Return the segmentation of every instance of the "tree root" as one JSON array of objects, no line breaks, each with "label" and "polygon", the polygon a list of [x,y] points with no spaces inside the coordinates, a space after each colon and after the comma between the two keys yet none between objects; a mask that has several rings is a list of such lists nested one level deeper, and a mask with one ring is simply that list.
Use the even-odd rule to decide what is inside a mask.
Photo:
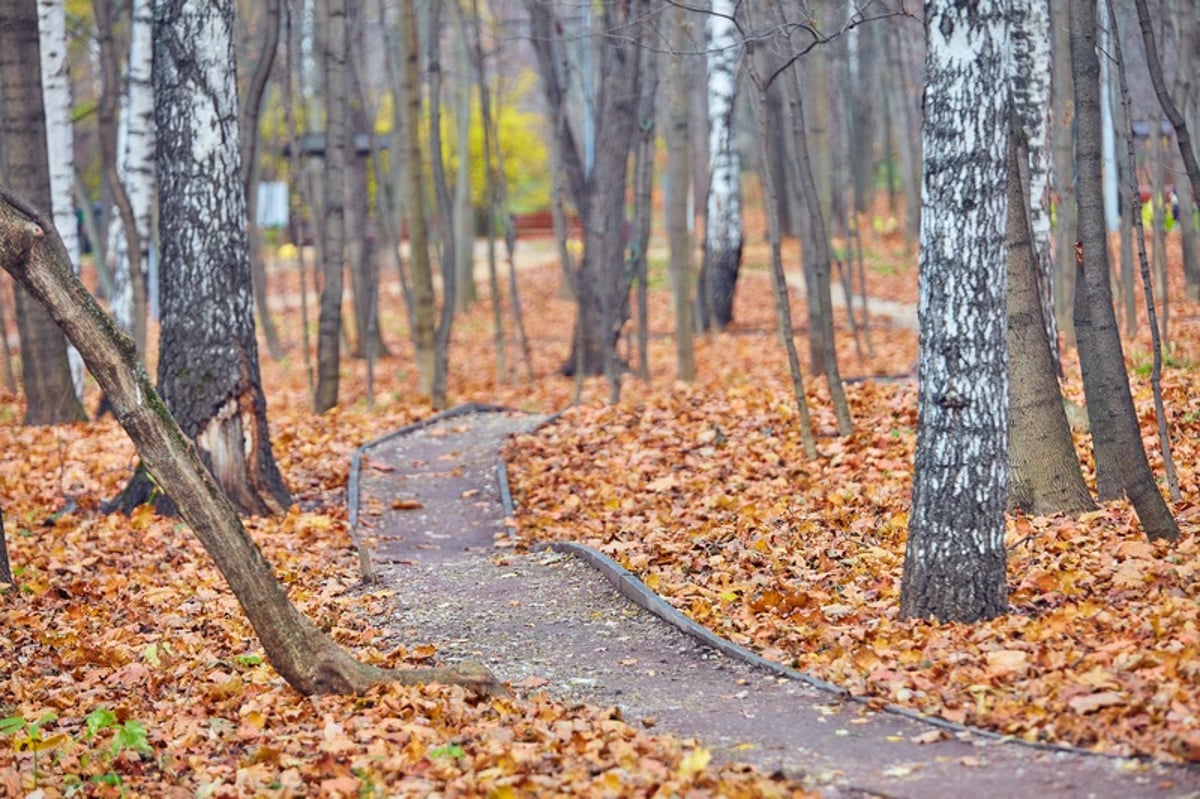
[{"label": "tree root", "polygon": [[378,685],[395,682],[405,685],[421,685],[433,683],[461,686],[480,696],[488,697],[509,695],[507,688],[483,665],[475,661],[464,661],[454,666],[400,669],[385,669],[362,663],[339,651],[338,656],[324,659],[314,669],[311,682],[315,694],[360,694]]}]

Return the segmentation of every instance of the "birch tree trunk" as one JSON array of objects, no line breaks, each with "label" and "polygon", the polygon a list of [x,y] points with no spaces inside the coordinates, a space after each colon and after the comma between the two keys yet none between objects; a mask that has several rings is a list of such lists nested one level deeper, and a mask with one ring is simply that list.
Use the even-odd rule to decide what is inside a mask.
[{"label": "birch tree trunk", "polygon": [[[112,17],[116,9],[112,3],[93,3],[96,21],[99,53],[102,75],[102,87],[97,109],[97,117],[102,175],[117,210],[117,218],[111,221],[109,229],[110,241],[108,256],[115,259],[119,251],[119,240],[124,239],[124,253],[139,253],[143,247],[135,218],[133,207],[118,167],[119,137],[116,115],[120,93],[119,61],[114,38],[116,20]],[[114,314],[118,320],[127,320],[140,353],[145,354],[147,341],[148,292],[146,274],[136,269],[130,255],[127,269],[114,260],[114,287],[113,296]]]},{"label": "birch tree trunk", "polygon": [[[233,46],[233,9],[231,0],[157,0],[154,30],[155,117],[158,131],[157,165],[161,186],[159,209],[162,226],[162,311],[157,379],[162,398],[189,440],[193,441],[219,486],[242,512],[250,514],[280,513],[292,502],[273,457],[259,372],[238,132]],[[124,510],[154,497],[155,487],[141,469],[118,502]],[[173,506],[163,509],[174,511],[182,500],[167,493]]]},{"label": "birch tree trunk", "polygon": [[[71,94],[67,56],[66,17],[64,0],[38,0],[42,90],[44,103],[52,214],[55,226],[62,237],[72,264],[78,274],[80,249],[73,191],[75,161]],[[77,397],[82,399],[83,381],[83,362],[74,347],[68,347],[68,358],[73,386]]]},{"label": "birch tree trunk", "polygon": [[150,291],[153,242],[152,222],[155,193],[155,132],[152,72],[153,0],[133,0],[130,33],[130,48],[118,130],[117,165],[118,180],[125,190],[133,220],[139,251],[131,257],[128,237],[121,235],[112,236],[112,246],[115,252],[114,282],[120,284],[120,291],[114,287],[113,314],[122,329],[132,333],[136,332],[135,294],[146,296],[136,304],[140,307],[156,305],[154,293]]},{"label": "birch tree trunk", "polygon": [[1006,152],[1008,135],[1008,62],[1009,4],[1003,0],[984,0],[970,5],[941,0],[925,1],[927,51],[923,133],[924,164],[919,283],[919,409],[912,506],[899,609],[903,617],[972,622],[1001,615],[1007,610],[1004,534],[1008,476],[1008,386],[1005,301]]},{"label": "birch tree trunk", "polygon": [[733,321],[733,304],[743,245],[740,172],[736,143],[732,127],[737,85],[737,72],[741,51],[734,19],[735,3],[731,0],[714,0],[711,12],[706,21],[708,44],[707,54],[709,181],[706,209],[704,260],[698,282],[697,306],[701,328],[723,330]]},{"label": "birch tree trunk", "polygon": [[[0,170],[8,187],[27,194],[38,208],[51,208],[50,179],[40,69],[40,50],[36,4],[27,0],[1,0],[0,6],[0,120],[1,157]],[[22,357],[22,378],[26,402],[25,423],[32,426],[83,421],[85,413],[73,386],[65,340],[48,314],[19,286],[15,286],[14,293]]]},{"label": "birch tree trunk", "polygon": [[1179,527],[1159,492],[1147,460],[1125,368],[1122,346],[1113,309],[1101,174],[1101,105],[1095,0],[1070,0],[1070,45],[1077,118],[1077,149],[1080,252],[1077,261],[1078,268],[1074,317],[1085,394],[1095,455],[1098,496],[1103,502],[1128,494],[1149,538],[1177,539]]},{"label": "birch tree trunk", "polygon": [[1028,206],[1029,228],[1039,283],[1038,296],[1041,302],[1046,335],[1056,369],[1058,362],[1058,332],[1054,306],[1053,281],[1053,241],[1049,204],[1051,192],[1050,124],[1051,94],[1050,78],[1051,52],[1049,6],[1047,0],[1012,0],[1013,18],[1013,79],[1010,84],[1013,94],[1014,109],[1027,156],[1027,166],[1022,165],[1021,174],[1028,173]]}]

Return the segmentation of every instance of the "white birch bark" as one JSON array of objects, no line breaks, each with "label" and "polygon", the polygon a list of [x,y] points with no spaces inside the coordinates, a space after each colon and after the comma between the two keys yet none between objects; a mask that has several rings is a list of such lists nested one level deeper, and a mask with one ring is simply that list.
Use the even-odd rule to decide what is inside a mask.
[{"label": "white birch bark", "polygon": [[1008,123],[1008,1],[988,0],[966,5],[947,0],[927,0],[924,6],[927,42],[919,300],[919,412],[912,508],[901,595],[902,616],[972,621],[1006,612],[1004,521],[1008,479],[1008,397],[1006,291],[1006,155]]},{"label": "white birch bark", "polygon": [[1053,298],[1053,240],[1049,207],[1051,192],[1050,132],[1049,117],[1051,107],[1050,88],[1051,66],[1050,19],[1048,0],[1012,0],[1013,78],[1011,84],[1015,114],[1022,133],[1028,155],[1028,206],[1030,231],[1039,274],[1039,290],[1044,322],[1054,358],[1057,364],[1057,328]]},{"label": "white birch bark", "polygon": [[[1109,232],[1117,232],[1120,227],[1119,194],[1119,171],[1113,115],[1112,116],[1113,96],[1111,76],[1108,57],[1100,57],[1100,75],[1103,175],[1105,224]],[[1111,35],[1108,28],[1108,16],[1103,10],[1103,4],[1098,4],[1100,48],[1102,53],[1111,53]]]},{"label": "white birch bark", "polygon": [[735,3],[731,0],[712,0],[712,10],[707,19],[708,55],[707,85],[708,89],[710,178],[707,206],[705,274],[701,283],[701,319],[719,329],[728,325],[732,318],[732,303],[743,243],[740,176],[732,126],[738,63],[741,53],[734,19]]},{"label": "white birch bark", "polygon": [[[142,251],[136,261],[137,267],[152,280],[148,290],[151,315],[157,316],[156,274],[152,269],[152,214],[155,186],[155,128],[151,65],[153,12],[152,0],[133,0],[133,12],[130,36],[130,52],[126,85],[121,98],[117,146],[118,172],[132,208]],[[114,212],[108,233],[109,250],[114,282],[111,310],[119,326],[128,332],[133,329],[133,302],[131,269],[134,262],[129,256],[126,237],[122,234],[120,216]]]},{"label": "white birch bark", "polygon": [[[46,142],[50,180],[52,217],[77,275],[79,269],[80,247],[73,195],[74,171],[74,144],[71,111],[72,104],[67,57],[67,44],[64,0],[37,0],[40,53],[40,66],[46,126]],[[83,362],[74,346],[68,346],[68,359],[72,382],[77,396],[82,398],[83,382]]]}]

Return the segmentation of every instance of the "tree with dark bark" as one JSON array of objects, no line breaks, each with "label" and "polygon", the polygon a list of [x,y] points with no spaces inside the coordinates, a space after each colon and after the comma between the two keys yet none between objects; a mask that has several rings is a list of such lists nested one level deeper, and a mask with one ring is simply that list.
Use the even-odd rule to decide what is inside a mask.
[{"label": "tree with dark bark", "polygon": [[1079,245],[1074,321],[1096,464],[1097,490],[1101,502],[1128,495],[1148,537],[1173,540],[1178,537],[1178,525],[1160,493],[1146,458],[1125,367],[1124,355],[1113,307],[1101,179],[1101,132],[1096,0],[1070,0],[1070,46],[1077,119],[1078,231]]},{"label": "tree with dark bark", "polygon": [[630,251],[631,269],[637,281],[637,311],[636,328],[638,359],[635,371],[640,380],[650,382],[649,353],[649,314],[648,309],[649,279],[648,252],[651,235],[653,211],[653,191],[655,175],[656,107],[659,80],[658,73],[659,59],[657,53],[647,49],[640,54],[644,64],[641,75],[641,95],[638,112],[638,126],[634,151],[633,184],[633,213],[632,236]]},{"label": "tree with dark bark", "polygon": [[1046,290],[1041,271],[1037,266],[1038,251],[1034,249],[1021,169],[1026,154],[1019,145],[1020,136],[1016,129],[1010,132],[1008,172],[1007,259],[1007,300],[1009,368],[1009,445],[1010,479],[1007,507],[1033,515],[1084,512],[1095,507],[1082,476],[1066,416],[1046,328],[1042,292]]},{"label": "tree with dark bark", "polygon": [[421,395],[433,398],[437,351],[436,299],[425,212],[424,153],[419,131],[422,107],[420,80],[420,60],[418,18],[414,0],[402,0],[400,11],[401,37],[404,57],[401,101],[405,110],[402,120],[403,156],[405,163],[405,200],[414,291],[413,324],[412,332],[418,370],[418,389]]},{"label": "tree with dark bark", "polygon": [[926,78],[923,147],[925,155],[919,278],[919,359],[918,426],[911,512],[900,599],[901,617],[969,621],[995,617],[1007,611],[1005,532],[1005,510],[1008,481],[1008,387],[1005,300],[1006,153],[1010,104],[1005,87],[1007,77],[1008,2],[991,0],[965,5],[944,0],[925,2]]},{"label": "tree with dark bark", "polygon": [[1048,208],[1049,188],[1048,110],[1050,89],[1050,26],[1043,0],[1011,0],[1011,40],[1015,44],[1008,85],[1013,103],[1008,160],[1007,275],[1007,301],[1009,365],[1009,447],[1010,481],[1007,507],[1032,514],[1079,513],[1095,507],[1082,476],[1058,382],[1057,338],[1052,299],[1051,248]]},{"label": "tree with dark bark", "polygon": [[[273,457],[258,363],[240,154],[233,63],[233,5],[229,0],[202,3],[185,0],[162,0],[156,10],[154,40],[155,117],[158,133],[159,212],[161,229],[161,325],[158,368],[159,391],[187,437],[195,443],[220,487],[243,513],[255,514],[281,513],[292,501]],[[124,511],[153,498],[162,510],[173,510],[159,496],[149,473],[140,469],[116,504]],[[165,494],[177,506],[181,499]]]},{"label": "tree with dark bark", "polygon": [[[777,74],[782,86],[782,98],[791,132],[788,162],[786,172],[794,200],[791,204],[798,216],[795,228],[803,232],[803,253],[809,325],[809,339],[813,370],[825,373],[840,435],[849,435],[854,429],[840,374],[836,352],[831,289],[831,268],[833,261],[824,214],[808,148],[803,100],[804,93],[795,62]],[[781,0],[772,0],[774,19],[782,30],[793,30],[793,25]],[[794,46],[789,39],[788,50]]]},{"label": "tree with dark bark", "polygon": [[771,259],[772,292],[778,333],[786,352],[793,393],[797,405],[801,437],[806,455],[811,459],[817,456],[815,437],[812,430],[811,417],[795,344],[789,296],[782,260],[782,238],[781,203],[777,200],[781,190],[777,183],[778,170],[772,160],[779,154],[767,145],[770,135],[771,102],[767,80],[763,74],[765,62],[757,53],[758,43],[748,41],[746,45],[748,73],[754,90],[753,104],[756,135],[759,146],[759,171],[763,184],[763,203],[766,211]]},{"label": "tree with dark bark", "polygon": [[259,174],[257,148],[259,137],[259,125],[267,86],[275,63],[281,29],[281,0],[267,0],[265,7],[266,19],[261,47],[239,112],[243,177],[247,205],[249,248],[251,260],[254,298],[265,343],[272,357],[277,359],[283,357],[283,349],[269,311],[267,300],[267,276],[264,259],[259,255],[257,213]]},{"label": "tree with dark bark", "polygon": [[567,111],[568,93],[560,57],[565,46],[564,31],[553,4],[547,0],[525,0],[531,23],[530,36],[551,121],[552,139],[558,160],[566,174],[567,189],[583,226],[584,250],[572,283],[577,295],[578,308],[572,353],[561,371],[574,375],[579,361],[585,374],[606,374],[614,393],[618,391],[621,368],[615,346],[629,314],[628,292],[632,283],[626,269],[627,224],[625,208],[629,152],[632,146],[639,95],[639,53],[650,0],[601,4],[601,28],[594,43],[599,55],[593,161],[589,166],[577,143],[581,142]]},{"label": "tree with dark bark", "polygon": [[[49,313],[81,353],[88,368],[112,402],[115,415],[135,445],[146,469],[176,502],[181,517],[190,526],[225,577],[256,632],[272,665],[291,686],[302,694],[359,693],[381,682],[396,681],[408,684],[437,682],[461,684],[482,692],[497,690],[495,679],[481,666],[466,663],[454,668],[387,670],[358,662],[295,608],[271,567],[242,524],[236,509],[206,467],[199,450],[175,421],[147,375],[128,336],[118,330],[71,271],[62,243],[48,220],[25,201],[0,189],[0,266],[10,273]],[[224,118],[236,125],[236,115],[231,108]],[[237,169],[228,172],[228,179],[238,180]],[[179,22],[178,18],[167,14],[163,20]],[[183,35],[189,30],[181,24],[177,29]]]},{"label": "tree with dark bark", "polygon": [[[41,81],[37,5],[33,0],[0,0],[0,136],[2,140],[0,174],[12,190],[23,192],[41,209],[51,208],[50,182]],[[26,401],[25,424],[44,425],[82,421],[86,415],[73,386],[65,339],[42,307],[32,300],[19,285],[14,292],[22,359],[22,378]]]},{"label": "tree with dark bark", "polygon": [[1052,155],[1054,190],[1057,199],[1054,232],[1054,247],[1053,302],[1057,328],[1062,334],[1064,346],[1071,347],[1075,345],[1073,314],[1076,269],[1073,260],[1076,226],[1076,198],[1073,141],[1074,105],[1069,52],[1069,31],[1067,2],[1052,3],[1051,14],[1052,56],[1052,106],[1054,117],[1052,126]]},{"label": "tree with dark bark", "polygon": [[691,283],[693,243],[689,228],[688,200],[690,184],[688,171],[689,139],[688,87],[684,53],[689,47],[689,31],[691,26],[685,8],[668,5],[665,11],[667,16],[666,27],[672,50],[668,72],[667,145],[666,181],[668,186],[664,196],[664,214],[669,246],[668,272],[674,313],[677,372],[678,379],[690,383],[695,377]]},{"label": "tree with dark bark", "polygon": [[430,78],[429,95],[430,134],[429,155],[434,186],[441,245],[439,262],[441,269],[443,299],[434,336],[434,369],[431,384],[432,406],[438,410],[446,408],[450,336],[455,314],[458,268],[455,206],[451,198],[446,174],[441,133],[442,125],[441,110],[442,106],[443,72],[441,65],[441,4],[434,4],[430,11],[429,37],[427,43],[427,59]]},{"label": "tree with dark bark", "polygon": [[327,4],[323,63],[326,92],[325,150],[323,183],[324,193],[321,245],[322,262],[321,273],[323,277],[318,324],[318,379],[314,407],[319,414],[337,406],[339,392],[341,313],[343,286],[345,226],[345,193],[344,178],[346,155],[347,43],[346,0],[330,0]]},{"label": "tree with dark bark", "polygon": [[0,586],[6,586],[11,587],[13,584],[13,576],[8,553],[3,521],[3,512],[0,508]]}]

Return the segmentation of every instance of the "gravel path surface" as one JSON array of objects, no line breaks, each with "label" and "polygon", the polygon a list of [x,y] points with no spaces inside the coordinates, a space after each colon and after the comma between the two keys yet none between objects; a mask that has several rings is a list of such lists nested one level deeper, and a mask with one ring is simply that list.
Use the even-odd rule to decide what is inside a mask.
[{"label": "gravel path surface", "polygon": [[534,427],[544,419],[466,405],[447,416],[363,446],[351,475],[351,512],[357,538],[380,579],[397,590],[394,608],[386,624],[393,645],[435,643],[443,661],[477,659],[519,693],[542,691],[565,702],[617,707],[625,721],[657,731],[698,738],[720,759],[752,763],[765,772],[784,771],[833,796],[961,797],[1200,797],[1200,770],[1032,748],[865,707],[840,695],[744,661],[727,641],[698,639],[629,600],[629,596],[669,618],[673,610],[599,553],[581,551],[587,560],[551,549],[522,555],[509,548],[498,471],[498,451],[505,435]]}]

